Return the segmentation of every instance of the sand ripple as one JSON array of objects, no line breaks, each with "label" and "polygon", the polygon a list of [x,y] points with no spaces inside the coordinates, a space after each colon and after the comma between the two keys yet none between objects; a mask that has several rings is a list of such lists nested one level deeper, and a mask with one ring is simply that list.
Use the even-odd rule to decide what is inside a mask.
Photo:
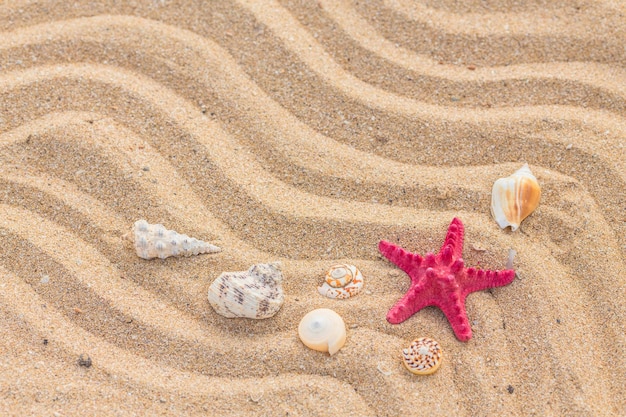
[{"label": "sand ripple", "polygon": [[[622,9],[608,1],[544,4],[508,2],[423,2],[407,0],[291,2],[238,0],[195,7],[163,0],[125,6],[77,2],[73,7],[46,2],[0,5],[0,328],[0,378],[5,382],[0,405],[7,415],[59,413],[69,415],[153,413],[179,415],[410,415],[417,410],[435,415],[617,415],[625,413],[626,289],[626,81]],[[397,327],[385,322],[386,310],[407,290],[408,280],[377,254],[376,245],[382,237],[419,252],[438,250],[451,217],[460,216],[466,224],[465,263],[493,269],[503,268],[509,248],[515,248],[518,277],[509,287],[472,294],[466,302],[475,337],[468,343],[457,342],[442,312],[430,307]],[[281,260],[285,276],[286,304],[274,319],[257,322],[223,319],[206,302],[207,287],[221,271],[247,269],[251,263]],[[543,186],[542,204],[516,234],[499,230],[488,213],[492,182],[527,161]],[[220,254],[149,262],[138,259],[122,237],[140,217],[222,246]],[[316,307],[334,308],[350,326],[346,347],[332,358],[306,349],[297,338],[296,325],[305,313]],[[323,298],[315,291],[327,266],[336,261],[357,263],[365,275],[367,292],[342,303]],[[403,371],[399,350],[418,336],[432,336],[444,346],[447,361],[433,377],[416,378]],[[78,366],[79,355],[90,355],[91,368]]]}]

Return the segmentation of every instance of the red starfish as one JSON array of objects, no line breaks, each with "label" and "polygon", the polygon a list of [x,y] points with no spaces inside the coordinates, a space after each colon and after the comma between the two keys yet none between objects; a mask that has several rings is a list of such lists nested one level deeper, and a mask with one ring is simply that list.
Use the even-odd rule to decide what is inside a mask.
[{"label": "red starfish", "polygon": [[435,306],[441,309],[449,321],[458,339],[466,342],[473,336],[465,308],[465,298],[472,292],[506,285],[512,282],[515,276],[514,270],[491,271],[466,268],[461,257],[463,248],[464,226],[460,219],[454,218],[450,225],[444,242],[439,254],[427,253],[424,257],[407,251],[396,245],[386,241],[381,241],[378,246],[381,253],[409,275],[411,279],[411,285],[404,297],[395,304],[387,314],[387,321],[393,324],[401,323],[426,306]]}]

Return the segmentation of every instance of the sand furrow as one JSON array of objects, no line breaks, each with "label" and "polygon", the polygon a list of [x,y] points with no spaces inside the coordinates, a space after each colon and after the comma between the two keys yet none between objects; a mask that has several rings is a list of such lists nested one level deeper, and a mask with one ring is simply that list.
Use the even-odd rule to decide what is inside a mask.
[{"label": "sand furrow", "polygon": [[[163,25],[157,22],[125,16],[106,16],[40,25],[9,34],[4,39],[3,49],[28,46],[32,44],[50,43],[56,39],[69,41],[75,38],[100,38],[103,32],[122,31],[136,33],[136,38],[129,38],[129,33],[122,39],[113,38],[107,41],[115,46],[130,49],[136,40],[147,31],[154,34],[167,32],[172,41],[180,41],[183,47],[195,49],[203,60],[204,65],[200,68],[198,56],[184,55],[177,60],[178,70],[183,65],[194,69],[193,75],[195,79],[200,80],[224,98],[228,97],[233,101],[252,103],[251,108],[268,108],[268,115],[263,121],[265,126],[275,124],[277,119],[292,118],[293,130],[283,123],[280,127],[285,133],[298,137],[295,132],[305,132],[304,138],[297,146],[291,145],[292,149],[325,140],[314,148],[306,151],[321,151],[332,144],[320,134],[309,138],[310,132],[287,112],[270,99],[263,91],[248,78],[228,53],[216,44],[191,33]],[[596,65],[585,74],[584,70],[574,65],[571,72],[576,74],[571,80],[585,83],[589,81],[593,86],[613,91],[620,91],[626,97],[622,82],[626,77],[619,69]],[[512,108],[504,111],[468,111],[466,117],[462,116],[457,120],[472,121],[478,116],[478,121],[483,122],[488,116],[492,122],[504,119],[504,114],[515,112]],[[417,113],[407,110],[412,115],[416,114],[426,120],[434,116],[448,121],[448,114],[445,107],[434,106],[424,106],[423,111]],[[549,106],[534,106],[538,109],[536,118],[544,118],[556,112],[570,114],[569,109]],[[508,67],[502,78],[514,77],[528,78],[534,75]],[[144,45],[157,51],[168,47],[158,38],[152,42],[148,39]],[[566,67],[549,66],[544,69],[545,73],[562,73]],[[323,66],[329,66],[334,69],[331,60],[318,67],[323,72]],[[409,101],[413,108],[420,107],[420,101]],[[310,61],[317,61],[320,55],[309,55]],[[206,70],[207,62],[212,74],[201,74]],[[610,120],[601,120],[602,125],[611,124]],[[287,140],[283,140],[281,146],[289,146]],[[518,112],[526,112],[529,108],[523,107]],[[377,165],[383,161],[376,160],[371,165]],[[620,122],[619,132],[623,131],[623,123]],[[330,70],[326,76],[333,78]],[[593,118],[594,113],[590,113],[588,118]],[[167,54],[158,54],[163,58]],[[621,122],[621,117],[614,120]],[[192,62],[184,62],[190,58]]]},{"label": "sand furrow", "polygon": [[[622,415],[626,410],[626,280],[626,146],[623,4],[615,1],[405,0],[319,2],[230,0],[195,3],[180,1],[91,2],[20,1],[0,4],[0,334],[0,415],[411,415],[417,411],[432,415]],[[410,278],[376,251],[381,238],[420,254],[438,250],[452,216],[465,222],[464,264],[477,268],[502,269],[509,247],[515,250],[516,279],[508,286],[470,294],[465,305],[474,335],[467,344],[457,340],[445,315],[435,307],[423,309],[398,326],[384,320],[388,309],[409,289]],[[267,320],[227,319],[212,311],[205,294],[217,274],[275,260],[282,262],[286,300],[278,314]],[[541,204],[516,232],[500,230],[488,213],[492,183],[528,161],[542,188]],[[124,236],[139,217],[222,246],[219,254],[148,261],[138,258]],[[347,344],[334,356],[307,349],[295,332],[302,315],[320,307],[335,309],[344,319],[348,330]],[[436,338],[444,348],[444,365],[430,377],[411,376],[400,363],[400,350],[421,335]],[[328,267],[335,262],[355,263],[365,275],[365,289],[358,296],[339,302],[316,292]],[[91,356],[91,368],[78,364],[80,354]]]},{"label": "sand furrow", "polygon": [[[588,28],[602,26],[607,19],[607,31],[583,31],[583,35],[567,30],[533,31],[533,26],[537,27],[542,13],[540,8],[532,15],[538,15],[539,19],[534,19],[529,32],[524,31],[510,32],[494,30],[478,30],[474,29],[449,31],[444,25],[439,25],[426,18],[413,19],[394,7],[388,7],[383,0],[378,0],[356,4],[360,15],[366,18],[387,38],[409,49],[429,54],[438,60],[463,65],[492,66],[536,62],[563,62],[572,61],[617,62],[623,65],[624,59],[620,46],[624,38],[623,26],[620,22],[622,11],[603,10],[594,22],[593,12],[588,16],[581,10],[572,10],[572,20],[582,20],[581,25]],[[474,22],[470,21],[468,25],[472,26]],[[557,22],[553,27],[559,27]]]},{"label": "sand furrow", "polygon": [[[277,180],[258,163],[253,155],[240,145],[236,139],[225,132],[217,125],[206,118],[190,104],[146,78],[108,67],[83,64],[68,66],[42,67],[20,73],[20,84],[26,84],[36,80],[74,77],[114,84],[147,99],[160,106],[160,110],[194,136],[197,141],[206,147],[213,163],[234,183],[243,188],[253,197],[275,212],[281,214],[295,214],[300,217],[331,219],[349,222],[362,222],[391,225],[406,224],[414,224],[416,217],[426,218],[428,214],[401,207],[384,207],[374,204],[353,202],[351,211],[347,212],[343,210],[343,203],[329,198],[314,196],[300,191]],[[11,88],[3,82],[3,88]],[[274,199],[279,194],[282,199]],[[382,215],[381,209],[388,214]]]},{"label": "sand furrow", "polygon": [[[197,374],[179,371],[173,368],[153,365],[150,360],[129,353],[95,337],[64,319],[62,315],[50,309],[43,308],[40,298],[18,277],[1,268],[3,291],[0,296],[5,307],[21,315],[25,321],[41,335],[46,335],[49,343],[55,343],[75,357],[85,353],[95,358],[93,366],[109,374],[109,377],[134,382],[140,385],[181,395],[206,396],[217,398],[229,397],[239,403],[238,407],[233,404],[223,405],[223,409],[232,411],[249,403],[250,397],[258,398],[262,395],[271,395],[272,391],[290,391],[306,385],[321,377],[321,385],[328,387],[328,391],[320,393],[329,406],[333,406],[332,394],[336,392],[344,393],[342,401],[350,401],[350,407],[356,410],[355,415],[372,415],[371,411],[364,406],[352,389],[330,378],[310,375],[304,380],[298,375],[281,374],[279,378],[233,380],[229,378],[210,378]],[[12,293],[20,302],[10,298]],[[264,407],[275,407],[275,404],[268,404]]]},{"label": "sand furrow", "polygon": [[510,80],[523,79],[528,83],[534,78],[560,79],[580,83],[607,90],[625,97],[626,91],[624,84],[626,73],[620,67],[589,62],[579,63],[574,62],[535,64],[524,64],[495,67],[476,68],[470,71],[455,65],[442,65],[431,58],[408,50],[382,37],[366,20],[359,16],[347,0],[334,2],[324,0],[320,3],[333,21],[362,47],[383,58],[406,69],[425,75],[455,81],[473,81],[492,82],[496,80]]},{"label": "sand furrow", "polygon": [[[134,318],[175,336],[190,339],[209,346],[215,344],[219,345],[219,341],[208,337],[204,328],[184,313],[173,308],[140,287],[124,279],[121,271],[100,255],[96,249],[82,242],[70,232],[26,210],[1,204],[2,224],[3,228],[31,242],[69,272],[86,287],[90,288],[110,303],[115,304],[118,309]],[[168,321],[163,321],[162,317],[169,317]]]},{"label": "sand furrow", "polygon": [[[584,12],[567,5],[556,6],[552,8],[538,7],[531,11],[482,13],[461,13],[428,7],[418,0],[383,0],[385,6],[396,11],[400,12],[413,21],[420,21],[454,34],[475,34],[481,36],[506,35],[547,35],[568,36],[574,38],[584,38],[589,36],[584,29],[591,23],[595,23],[600,31],[593,35],[613,36],[616,30],[624,29],[614,11],[609,8],[594,7],[590,5],[585,5],[585,19],[580,19],[577,15]],[[555,15],[559,16],[558,20]]]},{"label": "sand furrow", "polygon": [[[271,200],[271,198],[267,198],[270,194],[269,195],[264,192],[267,190],[256,191],[257,198],[260,195],[259,199],[269,206],[280,212],[280,206],[281,202],[276,202]],[[330,208],[332,212],[333,211],[343,211],[337,206],[332,207],[332,199],[327,206],[321,208],[324,209]],[[239,169],[239,171],[235,171],[229,176],[241,176],[246,177],[242,174],[246,169]],[[278,186],[282,187],[282,185],[274,180],[268,176],[266,182],[273,183],[272,186]],[[238,145],[235,142],[231,148],[230,154],[233,155],[237,152]],[[232,157],[227,154],[223,154],[222,163],[226,163]],[[347,218],[344,220],[352,221],[356,220],[353,218]],[[365,221],[369,221],[367,217],[361,218],[361,220]],[[238,164],[235,168],[246,168],[248,167],[243,167]],[[194,112],[194,109],[189,108],[188,112]],[[311,205],[315,206],[319,203],[310,203]],[[367,205],[363,207],[374,207],[376,206]],[[397,213],[401,212],[402,209],[394,211]],[[379,216],[374,213],[372,218]],[[217,140],[221,143],[225,141],[222,140]],[[298,197],[298,201],[305,201],[307,200],[300,200]],[[36,70],[31,73],[36,74]],[[152,90],[156,89],[155,85]],[[249,177],[248,184],[251,180]],[[313,216],[317,215],[313,212]],[[319,214],[320,210],[316,213]],[[107,76],[103,77],[107,79]],[[211,127],[206,129],[212,129]],[[278,190],[275,187],[274,190]],[[27,77],[23,78],[26,79]]]},{"label": "sand furrow", "polygon": [[[59,129],[81,132],[88,120],[96,121],[89,124],[89,132],[96,136],[93,140],[88,134],[80,134],[81,141],[112,155],[113,159],[119,161],[119,168],[128,177],[140,183],[146,194],[159,196],[161,204],[175,223],[169,226],[220,245],[225,249],[225,253],[216,256],[225,257],[234,262],[261,262],[273,256],[269,253],[258,250],[237,237],[228,226],[215,217],[193,192],[192,187],[179,176],[175,169],[154,149],[149,144],[107,117],[88,112],[53,113],[0,135],[0,144],[5,146],[27,140],[28,135],[43,135]],[[17,167],[6,166],[1,178],[11,182],[35,188],[60,200],[79,211],[92,222],[106,227],[107,234],[100,237],[103,241],[132,252],[130,244],[122,240],[122,235],[128,232],[132,223],[121,218],[121,214],[109,211],[105,203],[82,191],[70,182],[46,174],[34,175]],[[321,273],[327,265],[327,261],[296,261],[286,258],[278,258],[283,264],[283,270],[290,274],[302,276],[309,275],[312,270]],[[150,171],[142,171],[147,165]],[[73,140],[66,136],[65,141]],[[215,241],[211,236],[218,236]],[[164,221],[155,219],[151,221]]]},{"label": "sand furrow", "polygon": [[[361,203],[352,203],[354,211],[346,213],[340,200],[321,197],[302,192],[276,179],[259,165],[251,154],[245,156],[246,151],[232,138],[200,114],[196,114],[194,122],[190,122],[190,115],[198,112],[173,94],[166,95],[162,89],[155,95],[158,86],[144,79],[134,79],[133,75],[112,70],[106,67],[73,66],[48,69],[53,74],[62,74],[67,78],[73,71],[75,76],[88,75],[93,79],[97,76],[104,81],[113,82],[139,94],[155,102],[161,102],[162,110],[196,138],[198,142],[206,147],[212,161],[226,176],[228,180],[240,187],[264,207],[280,216],[289,216],[294,215],[299,218],[318,219],[323,222],[348,222],[354,227],[357,223],[396,228],[400,225],[425,225],[432,221],[431,212],[401,207],[391,207],[379,204]],[[155,159],[156,176],[166,179],[175,175],[159,174],[159,166],[167,166]],[[437,218],[451,218],[452,214],[437,212]],[[40,68],[32,76],[41,76],[44,70]],[[166,195],[155,188],[154,192],[162,198]],[[174,187],[180,187],[182,191],[187,187],[170,183]],[[175,203],[170,207],[172,212],[180,203]],[[190,194],[185,200],[194,201]],[[280,195],[282,199],[274,199],[274,195]],[[135,167],[136,171],[142,163],[138,163]],[[196,202],[196,208],[200,209],[200,203]],[[21,73],[26,81],[26,73]],[[466,218],[473,216],[467,213]]]},{"label": "sand furrow", "polygon": [[[307,131],[306,127],[294,120],[294,128],[288,130],[281,125],[281,136],[276,136],[282,149],[287,148],[289,152],[297,160],[308,162],[310,158],[303,158],[304,154],[315,155],[333,145],[323,136]],[[227,68],[229,74],[236,74],[235,80],[231,79],[221,85],[236,86],[244,82],[242,88],[238,91],[228,90],[219,92],[225,97],[231,92],[242,98],[238,101],[252,101],[255,105],[250,109],[263,108],[269,108],[270,112],[263,127],[274,120],[288,118],[289,114],[265,97],[256,98],[260,93],[237,68],[236,64],[232,63]],[[516,111],[521,114],[527,114],[530,109],[536,110],[535,117],[544,119],[556,113],[562,114],[569,114],[568,119],[574,120],[574,114],[580,110],[566,108],[544,107],[535,107],[531,108],[521,108]],[[365,161],[354,166],[353,171],[360,172],[364,171],[370,175],[381,175],[381,170],[374,169],[387,161],[378,159],[370,160],[371,156],[357,153],[357,161]],[[72,32],[67,30],[67,25],[63,25],[56,28],[37,27],[34,33],[38,33],[40,37],[61,36],[71,36]],[[306,165],[309,169],[325,163],[320,169],[331,170],[327,165],[337,157],[342,158],[343,154],[353,151],[347,147],[340,147],[341,155],[332,155],[328,158],[316,157]],[[207,59],[216,60],[223,65],[229,61],[229,56],[214,45],[201,51],[207,54]],[[407,173],[407,167],[402,165],[384,164],[385,171],[391,169],[392,174],[407,178],[407,183],[414,183],[416,178]],[[590,153],[595,153],[603,148],[599,145],[605,140],[590,141],[588,135],[584,140],[574,143]],[[612,121],[604,119],[600,113],[590,113],[586,119],[593,120],[595,125],[602,126],[613,125]],[[147,29],[157,30],[160,25],[147,22],[138,22],[131,18],[119,18],[135,26],[143,25]],[[85,26],[99,25],[97,20],[90,19],[85,21],[78,21],[74,26],[79,33],[86,31]],[[506,113],[487,112],[489,122],[503,120],[506,114],[512,118],[511,110],[507,108]],[[423,113],[446,114],[439,108],[435,111],[426,106]],[[23,34],[16,34],[16,38],[32,38],[33,29]],[[301,143],[291,143],[286,137],[302,137]],[[617,128],[619,132],[623,131],[623,122],[619,119],[614,119],[618,124]],[[614,156],[615,148],[608,148],[606,153]],[[623,158],[606,158],[619,163]],[[624,172],[623,166],[618,165],[617,172]],[[318,144],[312,149],[306,143]],[[346,171],[335,168],[334,173]],[[434,175],[440,177],[439,172],[435,170]],[[177,33],[178,37],[185,35]],[[7,39],[10,45],[12,39]],[[482,117],[479,122],[485,122]],[[424,178],[428,182],[429,176]],[[302,136],[302,131],[307,134]]]},{"label": "sand furrow", "polygon": [[[444,112],[441,107],[422,103],[380,90],[357,79],[347,72],[336,63],[316,40],[283,8],[276,4],[271,7],[262,7],[252,1],[248,2],[241,0],[255,15],[262,22],[270,28],[277,37],[311,69],[331,85],[350,97],[354,97],[370,106],[386,111],[425,118],[436,117],[451,121],[466,121],[480,122],[488,119],[516,119],[514,109],[489,109],[491,110],[448,108]],[[569,113],[573,119],[574,112],[581,112],[578,108],[559,107],[559,113],[562,117]],[[554,109],[549,106],[537,106],[537,118],[547,116],[549,111]],[[533,108],[518,109],[519,115],[529,113],[534,113]],[[615,122],[623,124],[622,117],[616,117]],[[589,110],[589,115],[600,115]]]},{"label": "sand furrow", "polygon": [[[281,135],[275,140],[282,139],[279,143],[282,149],[286,147],[289,151],[289,155],[294,155],[294,159],[308,162],[310,158],[303,158],[304,154],[314,155],[318,154],[333,144],[324,137],[310,132],[311,139],[308,135],[296,134],[302,130],[306,133],[306,126],[299,125],[294,119],[294,128],[289,130],[281,127]],[[272,111],[268,114],[267,122],[262,125],[266,126],[274,120],[283,119],[289,115],[282,109],[264,97],[258,99],[254,98],[259,95],[259,91],[255,91],[255,84],[246,83],[246,77],[239,73],[235,80],[231,80],[221,85],[240,85],[242,80],[238,77],[244,78],[244,86],[238,91],[236,91],[238,97],[241,97],[240,101],[252,101],[256,104],[250,108],[254,109],[258,107],[265,108],[269,107]],[[353,171],[362,172],[364,169],[368,175],[380,175],[381,171],[373,169],[386,161],[375,159],[368,162],[359,163],[353,167]],[[549,107],[534,107],[537,111],[536,118],[544,118],[557,112],[561,114],[570,112],[572,121],[574,113],[578,110]],[[575,144],[584,148],[586,152],[595,153],[602,148],[599,146],[605,140],[590,141],[587,135],[584,140],[581,140]],[[399,175],[407,178],[407,182],[411,183],[415,181],[407,172],[406,166],[399,165],[385,164],[385,171],[391,168],[393,175]],[[228,62],[228,56],[216,46],[202,52],[209,53],[207,58],[214,57],[221,63]],[[334,157],[342,157],[341,153],[340,155],[333,155],[329,158],[315,157],[307,164],[307,168],[312,169],[320,164],[324,164],[328,165],[329,161],[335,160]],[[594,119],[598,121],[594,124],[605,126],[613,124],[601,117],[600,114],[592,114],[586,119]],[[85,30],[84,26],[98,23],[91,20],[82,22],[78,22],[74,25],[79,32]],[[44,28],[38,27],[36,33],[45,33],[47,37],[51,36],[51,29],[55,33],[56,29]],[[357,153],[357,161],[368,161],[372,157],[367,155]],[[293,136],[302,138],[301,142],[289,145],[290,141],[286,139]],[[489,115],[494,117],[489,117],[490,122],[504,118],[504,114],[498,115],[494,115],[492,111]],[[144,23],[146,27],[157,26],[152,30],[159,29],[158,25],[153,25],[146,22],[133,22],[134,26]],[[227,68],[229,73],[238,73],[236,65],[234,63]],[[67,31],[67,25],[62,25],[65,31],[63,36],[70,36],[72,31]],[[519,113],[527,114],[530,109],[526,108],[519,108]],[[350,148],[343,147],[339,149],[342,153],[351,152]],[[310,146],[306,146],[307,143],[312,143],[319,144],[314,148],[310,150]],[[220,93],[224,96],[234,92],[232,89]],[[607,149],[607,153],[613,156],[616,149]],[[27,39],[32,36],[28,33],[17,37],[20,38],[26,37]],[[619,164],[622,158],[607,158],[615,161]],[[624,172],[623,166],[618,166],[617,172]],[[622,127],[623,123],[619,123],[618,131],[623,131]],[[438,110],[433,114],[447,114]],[[340,170],[336,169],[330,172],[344,172],[345,170]],[[323,166],[319,168],[329,170],[328,166]],[[435,170],[434,175],[439,177],[439,172]],[[428,106],[424,111],[429,112]],[[429,176],[424,178],[428,182]],[[507,111],[511,117],[510,110]],[[294,152],[299,149],[301,152]]]},{"label": "sand furrow", "polygon": [[[455,66],[443,66],[418,57],[418,66],[412,65],[415,55],[375,36],[375,44],[382,42],[396,53],[391,54],[384,48],[372,46],[370,41],[364,45],[366,49],[374,49],[392,62],[408,64],[409,71],[366,53],[360,55],[353,52],[347,57],[333,56],[347,69],[363,80],[398,94],[441,105],[491,107],[551,104],[576,105],[583,102],[586,108],[605,108],[622,115],[625,101],[613,93],[623,90],[623,76],[619,68],[591,63],[571,63],[516,66],[493,68],[479,68],[475,71],[460,70]],[[47,25],[38,25],[14,33],[7,39],[13,48],[6,51],[5,59],[9,69],[13,66],[21,68],[36,54],[38,63],[48,55],[48,59],[82,59],[79,54],[89,47],[81,47],[81,42],[93,43],[98,38],[106,39],[108,44],[123,42],[130,51],[134,52],[138,41],[128,36],[120,36],[118,41],[109,34],[102,34],[102,19],[90,18]],[[370,38],[371,26],[345,7],[332,6],[333,15],[342,16],[337,22],[362,41],[363,36],[355,35],[356,29]],[[174,31],[178,40],[186,39],[184,48],[201,49],[201,53],[211,56],[226,57],[226,62],[231,61],[232,57],[221,52],[220,48],[210,42],[203,49],[196,46],[207,44],[204,38],[181,31]],[[334,31],[318,25],[308,29],[322,35],[325,48],[335,55],[350,38],[341,37]],[[164,43],[154,36],[157,47],[149,50],[160,51],[166,64],[171,63],[170,57],[180,55],[180,50],[172,44]],[[387,67],[388,74],[396,74],[403,82],[391,83],[368,75],[374,69]],[[133,23],[131,30],[139,31],[139,27],[152,32],[158,31],[160,27],[156,22],[137,21]],[[109,54],[106,58],[90,56],[104,61],[128,59],[129,53],[120,54],[115,44],[117,58]],[[185,68],[198,58],[186,52],[184,63],[179,65]],[[319,8],[308,8],[303,13],[311,19],[320,12]],[[35,46],[44,42],[48,50],[65,53],[55,56]],[[53,40],[72,38],[71,49],[66,45],[59,45]],[[138,35],[145,50],[153,43]],[[23,45],[21,57],[14,54],[17,45]],[[505,92],[513,90],[521,93],[513,98]],[[194,75],[203,74],[205,60]],[[108,28],[119,27],[112,24],[111,19],[105,19]],[[210,78],[212,85],[225,85]],[[115,19],[129,22],[128,18],[120,16]],[[96,27],[88,26],[87,22],[96,23]],[[444,78],[448,74],[449,79],[458,81],[448,81]],[[216,70],[227,69],[219,65]],[[232,65],[237,72],[238,65]],[[180,66],[175,71],[183,70]]]}]

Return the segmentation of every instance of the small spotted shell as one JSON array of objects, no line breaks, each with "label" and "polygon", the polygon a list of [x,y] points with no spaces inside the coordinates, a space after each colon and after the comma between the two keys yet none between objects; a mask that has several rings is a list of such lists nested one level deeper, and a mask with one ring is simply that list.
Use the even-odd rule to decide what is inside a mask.
[{"label": "small spotted shell", "polygon": [[362,273],[353,265],[341,264],[331,266],[326,275],[324,284],[318,288],[319,293],[330,298],[345,299],[358,294],[364,286]]},{"label": "small spotted shell", "polygon": [[166,228],[160,224],[151,224],[142,219],[134,223],[131,233],[125,237],[133,242],[138,256],[144,259],[148,259],[159,258],[164,259],[171,256],[188,256],[209,253],[214,253],[222,251],[219,247],[213,245]]},{"label": "small spotted shell", "polygon": [[327,352],[332,355],[338,352],[344,346],[346,339],[346,330],[344,321],[337,313],[330,309],[320,308],[312,311],[306,314],[300,322],[298,329],[299,337],[304,344],[311,349],[323,352]]},{"label": "small spotted shell", "polygon": [[419,375],[428,375],[433,373],[438,369],[441,364],[443,356],[443,352],[438,342],[429,338],[423,337],[414,340],[409,347],[402,350],[402,355],[403,363],[405,366],[411,373]]}]

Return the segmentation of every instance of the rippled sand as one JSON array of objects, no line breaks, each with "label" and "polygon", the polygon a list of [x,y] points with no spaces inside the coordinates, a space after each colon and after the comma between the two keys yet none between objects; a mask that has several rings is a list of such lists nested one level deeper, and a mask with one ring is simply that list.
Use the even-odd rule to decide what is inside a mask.
[{"label": "rippled sand", "polygon": [[[406,0],[254,2],[250,0],[205,2],[143,1],[127,5],[45,1],[0,3],[0,402],[1,415],[336,415],[579,416],[626,415],[626,53],[626,8],[621,1]],[[470,294],[466,304],[474,335],[468,343],[458,342],[441,310],[428,307],[400,325],[389,325],[384,315],[408,288],[409,278],[377,253],[377,242],[383,238],[420,253],[439,250],[450,220],[457,215],[466,226],[465,264],[502,270],[510,248],[515,249],[518,277],[510,286]],[[246,270],[253,262],[282,261],[286,302],[276,317],[261,321],[224,319],[213,311],[205,297],[210,283],[223,271]],[[492,182],[517,170],[526,161],[544,188],[540,206],[515,233],[500,230],[488,213]],[[221,246],[222,253],[183,259],[143,261],[122,237],[140,217]],[[306,349],[297,337],[297,323],[310,309],[325,307],[339,312],[349,328],[346,346],[333,357]],[[363,271],[366,292],[346,301],[327,300],[316,292],[327,268],[338,261],[353,263]],[[421,335],[437,339],[445,351],[445,362],[435,375],[417,378],[404,370],[399,351]],[[91,367],[79,366],[80,355],[91,358]]]}]

